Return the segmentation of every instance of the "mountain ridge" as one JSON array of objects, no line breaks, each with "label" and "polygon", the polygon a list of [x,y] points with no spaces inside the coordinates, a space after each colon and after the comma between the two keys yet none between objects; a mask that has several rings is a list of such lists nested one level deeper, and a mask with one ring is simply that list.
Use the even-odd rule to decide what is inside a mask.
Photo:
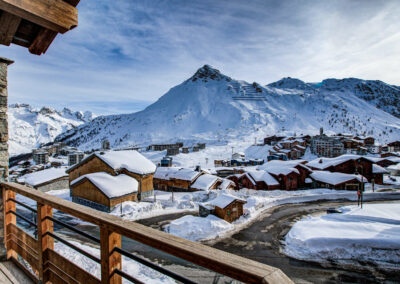
[{"label": "mountain ridge", "polygon": [[[233,79],[209,65],[204,65],[195,72],[193,76],[172,88],[155,102],[142,111],[130,114],[121,115],[103,116],[62,134],[57,137],[57,141],[62,141],[86,149],[99,145],[102,139],[109,139],[113,147],[123,147],[149,144],[155,142],[165,143],[179,140],[192,141],[199,140],[212,142],[233,139],[248,139],[281,132],[318,133],[320,126],[331,132],[352,132],[356,134],[375,135],[380,142],[400,138],[400,120],[384,110],[376,107],[379,103],[377,99],[368,101],[363,98],[367,93],[357,86],[365,84],[373,86],[380,95],[386,91],[387,87],[385,83],[380,84],[359,79],[351,84],[346,81],[340,85],[340,80],[323,82],[320,84],[306,83],[298,79],[286,78],[264,86],[255,82],[251,83]],[[397,97],[397,90],[394,86],[392,94]],[[396,113],[397,109],[389,109]]]},{"label": "mountain ridge", "polygon": [[78,111],[73,111],[65,107],[62,111],[58,111],[53,108],[45,106],[36,109],[28,104],[10,104],[8,109],[9,125],[9,149],[10,155],[15,155],[29,152],[34,148],[52,141],[60,134],[65,131],[92,120],[96,116],[89,111],[84,112]]}]

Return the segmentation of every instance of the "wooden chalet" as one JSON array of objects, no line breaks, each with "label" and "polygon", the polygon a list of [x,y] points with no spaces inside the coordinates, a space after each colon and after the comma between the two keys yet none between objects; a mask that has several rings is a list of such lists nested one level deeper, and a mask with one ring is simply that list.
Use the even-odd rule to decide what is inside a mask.
[{"label": "wooden chalet", "polygon": [[156,167],[153,163],[138,152],[133,150],[127,150],[123,151],[115,151],[97,152],[90,155],[84,159],[79,163],[72,166],[66,171],[69,175],[69,179],[70,183],[80,177],[87,174],[99,172],[105,172],[115,176],[120,174],[124,174],[133,177],[139,182],[138,199],[140,200],[145,197],[151,196],[153,193],[153,177]]},{"label": "wooden chalet", "polygon": [[201,176],[205,172],[201,171],[196,171],[191,169],[185,168],[167,167],[169,168],[162,167],[158,167],[153,177],[154,189],[159,190],[168,191],[181,192],[192,191],[191,185],[195,182],[197,178]]},{"label": "wooden chalet", "polygon": [[239,188],[245,188],[257,190],[271,190],[280,189],[280,183],[272,176],[268,173],[260,170],[261,171],[249,171],[243,174],[239,177],[238,177],[236,182],[237,182]]},{"label": "wooden chalet", "polygon": [[138,186],[139,184],[136,179],[124,174],[122,174],[115,176],[105,172],[96,172],[87,174],[86,174],[73,181],[70,186],[71,188],[71,192],[72,200],[77,203],[97,209],[102,211],[109,212],[117,205],[126,201],[137,201]]},{"label": "wooden chalet", "polygon": [[272,176],[278,181],[280,185],[280,189],[285,190],[295,190],[301,187],[305,187],[306,183],[305,181],[311,172],[311,169],[310,169],[304,165],[305,161],[300,160],[286,161],[276,160],[272,160],[259,168],[267,172]]},{"label": "wooden chalet", "polygon": [[337,172],[319,171],[315,171],[309,175],[313,181],[313,186],[317,188],[321,187],[323,188],[327,188],[341,190],[358,190],[363,188],[364,183],[369,182],[366,178],[360,175],[348,174],[341,173]]},{"label": "wooden chalet", "polygon": [[400,141],[392,141],[394,142],[387,143],[388,148],[388,152],[400,152]]},{"label": "wooden chalet", "polygon": [[264,140],[264,145],[273,145],[277,143],[283,139],[284,139],[284,136],[278,136],[272,135],[274,136],[265,137]]},{"label": "wooden chalet", "polygon": [[217,176],[209,174],[204,174],[199,177],[196,180],[189,188],[193,191],[212,190],[218,189],[218,187],[222,184],[223,180]]},{"label": "wooden chalet", "polygon": [[218,217],[228,222],[232,222],[236,220],[242,216],[244,212],[243,207],[244,204],[248,202],[242,199],[229,194],[221,194],[221,195],[209,202],[203,205],[206,208],[213,214]]},{"label": "wooden chalet", "polygon": [[335,158],[319,158],[308,163],[307,166],[315,170],[322,170],[326,171],[343,173],[348,174],[353,174],[357,173],[363,175],[367,179],[373,181],[378,184],[382,184],[383,180],[383,174],[386,172],[379,167],[379,169],[375,163],[380,163],[380,159],[373,157],[366,157],[355,155],[343,155]]}]

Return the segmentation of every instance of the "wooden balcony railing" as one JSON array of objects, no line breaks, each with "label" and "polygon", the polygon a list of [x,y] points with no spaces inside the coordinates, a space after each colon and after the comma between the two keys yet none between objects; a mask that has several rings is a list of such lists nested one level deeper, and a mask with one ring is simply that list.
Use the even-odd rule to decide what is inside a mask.
[{"label": "wooden balcony railing", "polygon": [[[178,281],[184,283],[195,283],[194,281],[140,257],[132,254],[121,248],[121,235],[138,242],[218,273],[246,283],[293,283],[290,279],[279,269],[193,242],[130,221],[55,197],[15,183],[3,183],[1,186],[3,191],[4,213],[4,238],[7,251],[7,258],[18,262],[18,255],[24,259],[31,267],[35,273],[34,277],[42,283],[122,283],[122,278],[135,283],[141,283],[135,276],[122,271],[122,255],[130,258]],[[54,239],[67,245],[101,265],[101,280],[59,254],[54,249]],[[100,244],[100,258],[96,257],[65,240],[53,232],[53,227],[55,223],[81,234],[85,237]],[[57,210],[96,225],[100,227],[100,238],[94,237],[58,220],[53,217],[53,209]],[[37,228],[37,238],[29,234],[15,224],[17,216],[26,222]],[[17,204],[34,212],[37,216],[36,222],[30,220],[16,211]],[[32,208],[16,200],[16,192],[37,202],[37,209]]]}]

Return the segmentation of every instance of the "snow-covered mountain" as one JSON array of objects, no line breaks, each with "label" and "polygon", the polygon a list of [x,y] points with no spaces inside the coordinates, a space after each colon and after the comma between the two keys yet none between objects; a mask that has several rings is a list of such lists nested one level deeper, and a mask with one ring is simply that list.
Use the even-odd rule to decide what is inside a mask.
[{"label": "snow-covered mountain", "polygon": [[39,109],[34,108],[27,104],[14,104],[9,106],[8,112],[9,122],[9,129],[10,135],[9,139],[10,155],[14,155],[29,152],[34,148],[46,143],[53,141],[55,137],[63,132],[90,121],[96,116],[90,112],[74,112],[67,108],[64,108],[61,112],[48,107],[43,107]]},{"label": "snow-covered mountain", "polygon": [[[397,88],[378,81],[365,81],[357,79],[333,80],[326,80],[319,84],[307,83],[297,79],[287,78],[265,86],[257,83],[249,83],[230,78],[212,67],[206,65],[201,68],[189,79],[171,89],[157,101],[142,111],[133,114],[102,116],[60,135],[57,139],[85,149],[98,148],[102,139],[109,139],[113,147],[121,147],[159,142],[186,141],[210,141],[239,139],[243,141],[283,132],[288,134],[317,133],[322,126],[326,131],[373,135],[381,142],[400,138],[400,119],[387,112],[396,114],[399,110],[395,108],[377,108],[385,99],[387,89],[391,91],[387,97],[398,97]],[[366,86],[371,89],[370,100],[365,100],[368,93]]]}]

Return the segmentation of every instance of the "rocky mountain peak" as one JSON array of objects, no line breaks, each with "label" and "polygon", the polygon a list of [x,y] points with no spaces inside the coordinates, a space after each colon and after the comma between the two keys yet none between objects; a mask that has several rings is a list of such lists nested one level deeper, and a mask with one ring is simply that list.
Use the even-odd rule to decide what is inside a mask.
[{"label": "rocky mountain peak", "polygon": [[198,80],[203,80],[201,81],[206,82],[209,80],[213,80],[217,81],[224,80],[230,81],[232,79],[227,76],[223,74],[218,70],[207,64],[202,67],[198,69],[194,75],[188,80],[190,80],[194,82]]},{"label": "rocky mountain peak", "polygon": [[314,89],[311,85],[297,78],[286,77],[267,85],[270,87],[272,87],[282,89],[291,89],[306,90],[310,90]]}]

